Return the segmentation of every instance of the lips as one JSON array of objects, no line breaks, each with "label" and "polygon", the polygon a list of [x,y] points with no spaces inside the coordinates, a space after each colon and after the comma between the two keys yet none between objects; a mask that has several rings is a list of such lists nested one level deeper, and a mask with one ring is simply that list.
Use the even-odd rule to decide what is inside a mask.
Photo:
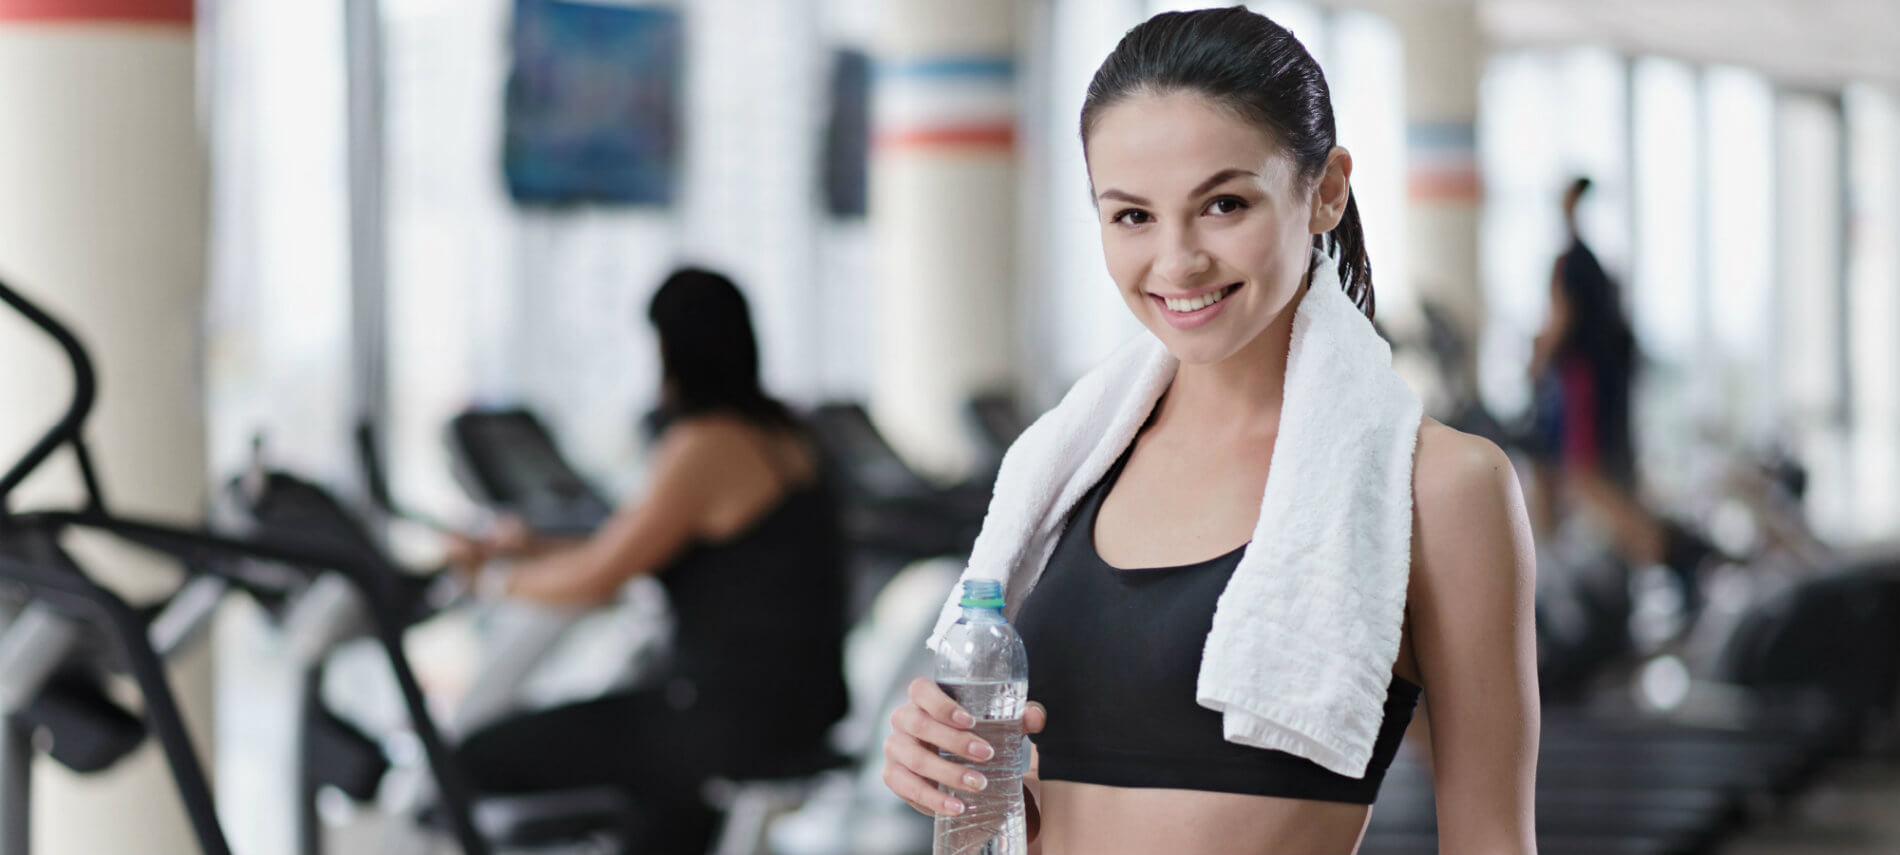
[{"label": "lips", "polygon": [[1238,282],[1194,296],[1181,298],[1159,297],[1169,310],[1181,313],[1189,313],[1206,307],[1222,300],[1238,287]]},{"label": "lips", "polygon": [[1242,283],[1231,283],[1217,288],[1207,289],[1192,295],[1177,297],[1165,297],[1155,294],[1150,294],[1165,319],[1177,329],[1192,329],[1210,322],[1223,311],[1231,296],[1242,287]]}]

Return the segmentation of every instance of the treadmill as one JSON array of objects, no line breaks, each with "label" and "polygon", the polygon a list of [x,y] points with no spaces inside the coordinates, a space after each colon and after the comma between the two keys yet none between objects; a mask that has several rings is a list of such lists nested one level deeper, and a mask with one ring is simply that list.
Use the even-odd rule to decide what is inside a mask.
[{"label": "treadmill", "polygon": [[452,419],[446,431],[454,476],[467,492],[482,506],[520,516],[533,531],[554,536],[583,537],[597,529],[612,513],[613,506],[565,461],[546,426],[529,410],[517,408],[494,410],[467,410]]}]

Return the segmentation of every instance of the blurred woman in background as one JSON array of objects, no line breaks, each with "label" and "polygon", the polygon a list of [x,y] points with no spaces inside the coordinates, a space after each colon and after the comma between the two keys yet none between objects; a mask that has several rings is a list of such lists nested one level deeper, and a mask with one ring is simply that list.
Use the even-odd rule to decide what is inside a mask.
[{"label": "blurred woman in background", "polygon": [[1639,480],[1633,443],[1631,399],[1640,356],[1617,283],[1606,272],[1579,232],[1576,207],[1593,186],[1589,177],[1577,177],[1567,187],[1561,201],[1569,240],[1553,266],[1546,321],[1534,342],[1530,373],[1538,399],[1536,415],[1538,460],[1533,502],[1535,524],[1547,537],[1567,509],[1583,511],[1604,526],[1618,555],[1632,566],[1666,564],[1678,577],[1687,609],[1693,610],[1699,598],[1697,568],[1714,549],[1681,527],[1651,512],[1639,498]]},{"label": "blurred woman in background", "polygon": [[842,668],[845,587],[843,542],[835,503],[824,482],[815,444],[795,416],[760,386],[758,348],[745,300],[729,278],[690,267],[670,275],[651,299],[648,315],[660,341],[663,429],[656,442],[645,494],[627,503],[593,536],[582,542],[540,540],[517,520],[505,520],[488,539],[461,541],[454,552],[464,568],[507,558],[506,595],[555,605],[589,606],[607,603],[624,583],[637,576],[655,574],[667,592],[677,628],[670,667],[640,688],[502,721],[466,739],[460,761],[479,791],[507,793],[594,786],[623,787],[653,809],[630,851],[702,853],[717,820],[701,800],[705,780],[771,764],[772,758],[818,746],[848,706]]}]

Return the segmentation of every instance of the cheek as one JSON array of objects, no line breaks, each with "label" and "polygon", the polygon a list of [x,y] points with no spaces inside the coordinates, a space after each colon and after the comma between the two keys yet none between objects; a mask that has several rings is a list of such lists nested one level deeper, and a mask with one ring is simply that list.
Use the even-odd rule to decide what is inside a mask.
[{"label": "cheek", "polygon": [[1125,291],[1139,287],[1139,278],[1142,267],[1141,252],[1137,243],[1124,236],[1120,236],[1104,231],[1103,238],[1104,260],[1109,274],[1116,283],[1119,289]]},{"label": "cheek", "polygon": [[1221,251],[1223,258],[1239,272],[1253,278],[1276,281],[1284,278],[1287,270],[1297,266],[1304,260],[1305,254],[1296,236],[1289,236],[1285,231],[1264,222],[1260,228],[1237,229],[1223,236]]}]

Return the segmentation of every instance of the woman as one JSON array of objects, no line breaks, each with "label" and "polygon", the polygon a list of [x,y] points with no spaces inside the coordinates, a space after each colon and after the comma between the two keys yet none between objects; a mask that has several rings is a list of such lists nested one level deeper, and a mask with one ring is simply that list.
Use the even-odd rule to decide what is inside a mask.
[{"label": "woman", "polygon": [[1552,392],[1545,414],[1548,450],[1567,468],[1599,476],[1619,490],[1635,489],[1634,457],[1631,437],[1630,400],[1637,355],[1634,333],[1623,310],[1619,290],[1579,233],[1576,209],[1593,184],[1588,178],[1578,177],[1566,189],[1562,204],[1568,235],[1567,247],[1553,265],[1546,322],[1535,340],[1530,372],[1533,380]]},{"label": "woman", "polygon": [[[1128,307],[1180,364],[1163,397],[1123,458],[1079,504],[1017,618],[1029,648],[1032,697],[1061,685],[1070,709],[1032,704],[1024,728],[1038,735],[1035,764],[1026,782],[1036,843],[1047,853],[1341,853],[1357,849],[1382,767],[1374,764],[1364,780],[1347,779],[1285,754],[1222,741],[1221,719],[1180,688],[1130,700],[1125,686],[1174,686],[1169,674],[1128,673],[1082,686],[1066,676],[1078,663],[1038,661],[1059,634],[1130,635],[1109,616],[1078,611],[1042,598],[1054,575],[1232,573],[1256,525],[1281,412],[1295,310],[1306,289],[1315,246],[1337,251],[1344,290],[1370,316],[1372,285],[1350,186],[1351,156],[1336,144],[1328,92],[1318,66],[1286,29],[1239,8],[1159,15],[1129,32],[1095,75],[1082,112],[1081,133],[1109,271]],[[1539,719],[1531,611],[1534,572],[1528,522],[1510,462],[1494,445],[1425,419],[1418,432],[1412,476],[1414,522],[1403,629],[1380,737],[1388,763],[1420,686],[1431,695],[1431,744],[1442,852],[1534,852],[1532,796]],[[982,782],[939,750],[976,761],[994,753],[969,730],[970,717],[930,682],[919,680],[894,718],[883,777],[890,788],[921,812],[955,814]],[[1061,731],[1116,700],[1141,708],[1146,720],[1179,722],[1127,735],[1127,744],[1083,746]],[[1212,595],[1156,628],[1147,645],[1194,654],[1212,621]],[[1074,754],[1087,749],[1116,768],[1100,775]],[[1116,667],[1140,669],[1141,657]]]},{"label": "woman", "polygon": [[1544,531],[1559,517],[1561,491],[1605,524],[1619,554],[1632,565],[1667,564],[1677,573],[1692,608],[1697,595],[1696,570],[1713,549],[1683,528],[1653,513],[1641,503],[1632,434],[1631,396],[1640,360],[1636,340],[1618,288],[1580,234],[1576,208],[1593,186],[1589,177],[1577,177],[1566,188],[1561,205],[1568,235],[1567,246],[1553,264],[1546,321],[1535,339],[1529,377],[1538,391],[1539,454],[1533,504],[1534,520]]},{"label": "woman", "polygon": [[759,386],[757,348],[744,298],[724,275],[687,268],[672,274],[654,295],[648,312],[660,341],[665,427],[657,440],[648,492],[622,509],[588,540],[578,543],[539,543],[514,522],[483,544],[463,543],[461,563],[476,566],[495,556],[516,558],[504,581],[507,595],[555,605],[601,605],[632,577],[655,574],[667,591],[677,627],[670,670],[645,688],[510,719],[468,738],[460,761],[480,791],[515,792],[606,785],[626,788],[657,809],[638,851],[703,851],[714,819],[700,801],[704,782],[714,775],[740,775],[781,755],[817,745],[847,709],[842,664],[844,589],[842,542],[834,502],[821,483],[815,446],[789,411]]}]

